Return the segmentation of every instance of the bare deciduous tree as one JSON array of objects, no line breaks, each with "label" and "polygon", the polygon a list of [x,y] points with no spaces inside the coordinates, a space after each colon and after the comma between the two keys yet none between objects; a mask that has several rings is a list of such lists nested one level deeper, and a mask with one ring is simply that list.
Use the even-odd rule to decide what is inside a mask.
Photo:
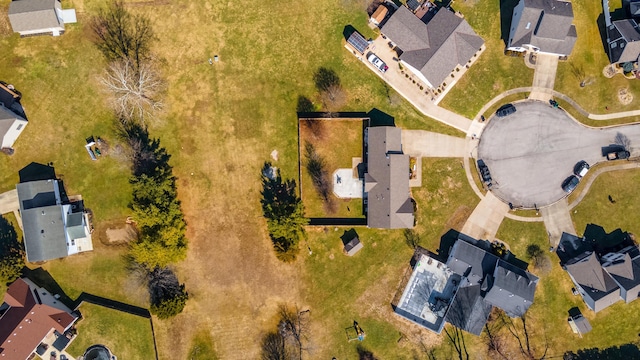
[{"label": "bare deciduous tree", "polygon": [[319,90],[321,99],[325,108],[331,112],[336,111],[346,103],[346,94],[342,88],[340,78],[334,70],[323,67],[320,67],[314,74],[314,81],[317,89]]},{"label": "bare deciduous tree", "polygon": [[110,64],[101,80],[102,83],[111,95],[114,109],[121,118],[127,120],[131,120],[135,118],[144,119],[145,117],[153,117],[164,106],[159,96],[165,90],[165,84],[157,70],[148,62],[140,64],[137,69],[134,66],[129,60],[119,60]]},{"label": "bare deciduous tree", "polygon": [[278,332],[270,332],[263,337],[261,346],[262,348],[262,354],[261,356],[262,360],[289,360],[290,358],[286,351],[285,344],[285,340],[283,336]]},{"label": "bare deciduous tree", "polygon": [[614,143],[623,147],[627,151],[631,151],[631,142],[629,138],[624,134],[620,132],[617,132],[615,137],[614,139]]},{"label": "bare deciduous tree", "polygon": [[302,359],[303,351],[307,350],[306,344],[308,340],[309,326],[309,310],[301,311],[298,307],[290,308],[285,305],[280,305],[279,310],[279,314],[281,319],[279,325],[279,332],[292,349],[296,350],[290,352],[297,355],[291,357],[294,359]]},{"label": "bare deciduous tree", "polygon": [[519,351],[524,358],[528,360],[538,360],[545,359],[549,346],[546,336],[544,333],[544,343],[541,347],[536,341],[535,343],[528,325],[528,318],[526,314],[522,315],[518,320],[514,320],[503,313],[500,316],[504,326],[517,342]]}]

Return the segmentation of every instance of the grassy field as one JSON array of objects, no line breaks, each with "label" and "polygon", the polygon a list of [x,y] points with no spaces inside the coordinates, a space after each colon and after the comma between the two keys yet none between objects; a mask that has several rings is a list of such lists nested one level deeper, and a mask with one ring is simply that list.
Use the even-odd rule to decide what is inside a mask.
[{"label": "grassy field", "polygon": [[[352,168],[352,158],[363,158],[363,138],[364,122],[360,120],[303,120],[300,125],[301,182],[302,198],[305,207],[305,216],[310,217],[337,217],[360,218],[364,217],[362,198],[348,199],[340,199],[331,192],[329,206],[325,203],[313,186],[312,179],[306,168],[307,159],[305,153],[306,144],[309,143],[313,145],[317,153],[324,160],[329,179],[333,181],[333,173],[340,168]],[[312,131],[310,127],[306,125],[309,121],[313,121],[319,124],[316,132]]]},{"label": "grassy field", "polygon": [[76,357],[81,356],[88,347],[95,344],[106,345],[118,358],[129,359],[153,359],[155,355],[151,325],[148,319],[92,304],[84,303],[79,309],[84,318],[77,324],[78,335],[70,345],[66,352]]},{"label": "grassy field", "polygon": [[500,5],[503,1],[470,1],[466,2],[457,2],[452,6],[462,13],[471,26],[485,41],[486,49],[479,59],[460,80],[443,100],[440,105],[472,119],[488,101],[506,90],[519,87],[531,86],[533,78],[533,70],[526,67],[523,58],[504,56],[505,43],[501,38],[501,22]]}]

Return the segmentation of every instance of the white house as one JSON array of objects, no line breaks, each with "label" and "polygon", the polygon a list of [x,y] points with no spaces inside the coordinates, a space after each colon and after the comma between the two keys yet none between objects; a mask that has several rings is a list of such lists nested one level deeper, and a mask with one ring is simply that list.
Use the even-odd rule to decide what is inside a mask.
[{"label": "white house", "polygon": [[1,149],[12,148],[15,142],[27,124],[26,115],[25,117],[24,111],[19,101],[21,97],[20,93],[12,86],[0,81],[0,129]]},{"label": "white house", "polygon": [[60,1],[56,0],[16,0],[10,2],[8,15],[11,25],[14,32],[18,32],[21,36],[48,35],[58,36],[65,32],[65,23],[63,19],[63,12]]}]

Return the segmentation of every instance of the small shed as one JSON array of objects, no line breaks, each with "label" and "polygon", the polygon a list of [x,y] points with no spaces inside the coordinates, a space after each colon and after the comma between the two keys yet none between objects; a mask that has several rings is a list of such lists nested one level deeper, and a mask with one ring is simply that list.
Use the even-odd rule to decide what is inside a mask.
[{"label": "small shed", "polygon": [[388,10],[386,6],[382,5],[380,5],[371,16],[370,18],[370,22],[375,25],[378,26],[383,22],[386,17],[388,13]]},{"label": "small shed", "polygon": [[568,321],[572,331],[582,337],[582,335],[587,333],[591,331],[592,327],[588,321],[580,312],[578,308],[572,308],[569,312],[569,316]]},{"label": "small shed", "polygon": [[358,235],[354,229],[350,229],[344,233],[341,237],[343,244],[344,251],[347,256],[352,256],[362,249],[363,245],[359,239]]}]

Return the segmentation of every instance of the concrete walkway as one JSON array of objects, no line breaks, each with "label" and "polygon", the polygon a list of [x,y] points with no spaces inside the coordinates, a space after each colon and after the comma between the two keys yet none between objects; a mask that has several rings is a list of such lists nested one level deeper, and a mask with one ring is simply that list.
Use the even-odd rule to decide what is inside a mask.
[{"label": "concrete walkway", "polygon": [[18,196],[16,188],[14,189],[1,194],[0,195],[0,214],[3,214],[11,212],[17,212],[19,208]]},{"label": "concrete walkway", "polygon": [[563,232],[571,234],[577,234],[572,220],[570,214],[570,210],[567,202],[567,198],[565,198],[549,206],[540,209],[547,232],[551,246],[557,246],[559,242]]},{"label": "concrete walkway", "polygon": [[411,156],[420,157],[464,157],[467,145],[465,138],[461,138],[422,130],[402,130],[402,142],[403,152]]},{"label": "concrete walkway", "polygon": [[509,210],[509,206],[496,197],[490,192],[488,192],[474,210],[463,227],[461,232],[477,239],[482,239],[493,240],[497,232],[502,221]]}]

